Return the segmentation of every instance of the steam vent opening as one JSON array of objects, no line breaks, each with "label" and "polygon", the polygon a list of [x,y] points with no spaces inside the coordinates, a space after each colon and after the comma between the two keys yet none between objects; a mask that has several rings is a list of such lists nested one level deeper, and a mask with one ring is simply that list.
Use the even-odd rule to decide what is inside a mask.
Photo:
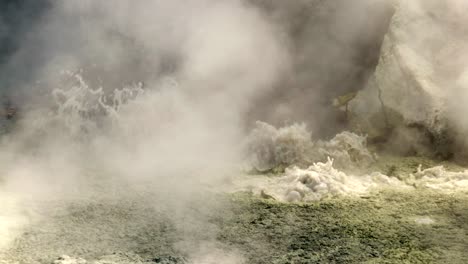
[{"label": "steam vent opening", "polygon": [[0,5],[0,264],[127,264],[150,263],[179,264],[396,263],[466,263],[468,234],[468,124],[465,115],[468,98],[468,2],[464,0],[160,0],[66,1],[44,0],[1,0]]}]

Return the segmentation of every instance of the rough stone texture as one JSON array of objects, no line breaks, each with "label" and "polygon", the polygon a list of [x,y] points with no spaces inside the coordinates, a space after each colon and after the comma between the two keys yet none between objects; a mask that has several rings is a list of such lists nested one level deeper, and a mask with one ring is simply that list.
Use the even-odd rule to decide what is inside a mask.
[{"label": "rough stone texture", "polygon": [[[361,198],[330,199],[321,202],[306,204],[286,204],[268,200],[261,200],[248,195],[240,194],[226,198],[230,204],[227,208],[215,211],[209,221],[221,229],[216,238],[229,246],[238,248],[246,259],[245,264],[328,263],[467,263],[468,200],[465,193],[444,195],[430,192],[409,192],[399,191],[372,194]],[[174,230],[166,229],[159,233],[143,237],[135,236],[134,250],[114,239],[109,246],[106,241],[97,241],[90,246],[94,253],[83,253],[80,249],[81,240],[94,232],[111,236],[123,229],[132,228],[135,218],[130,219],[112,214],[114,205],[100,204],[101,210],[91,210],[85,203],[78,207],[94,217],[88,218],[80,226],[79,232],[74,232],[67,227],[81,216],[73,211],[57,211],[47,219],[55,224],[47,226],[38,225],[47,236],[33,233],[24,235],[20,240],[21,246],[12,260],[0,258],[1,264],[51,264],[57,260],[56,264],[78,264],[86,259],[86,264],[132,264],[145,263],[179,264],[192,263],[180,257],[173,257],[153,247],[164,240],[173,240]],[[59,243],[64,243],[63,253],[70,256],[57,259],[60,255],[50,253],[56,252],[54,246]],[[434,220],[435,224],[419,224],[416,219],[428,217]],[[145,217],[140,219],[137,215],[146,216],[148,212],[140,212],[135,215],[140,223],[154,219]],[[110,253],[103,256],[103,246],[108,249],[116,247],[120,253]],[[110,228],[101,228],[95,224],[109,222],[117,223]],[[145,208],[129,208],[129,211],[139,211]],[[36,239],[31,238],[33,234],[40,236]],[[145,254],[147,248],[154,248]]]},{"label": "rough stone texture", "polygon": [[[380,117],[373,120],[366,132],[373,129],[381,130],[376,134],[383,133],[382,128],[397,128],[401,135],[396,137],[401,139],[405,135],[413,133],[417,137],[426,137],[429,142],[406,142],[410,144],[432,144],[434,148],[444,152],[440,147],[447,147],[450,143],[447,139],[446,135],[460,130],[458,117],[453,115],[454,111],[452,106],[456,99],[460,99],[461,91],[457,82],[463,69],[464,45],[466,41],[466,30],[463,25],[466,20],[462,15],[468,4],[455,0],[445,1],[409,0],[401,0],[394,3],[397,8],[384,41],[378,67],[365,90],[352,103],[351,110],[363,119],[369,119],[376,115]],[[379,90],[386,108],[387,117],[386,119],[377,95]],[[388,111],[402,118],[393,120],[388,116]]]},{"label": "rough stone texture", "polygon": [[[390,20],[394,10],[387,0],[356,0],[352,1],[344,0],[298,0],[294,1],[272,0],[250,0],[268,15],[271,20],[278,25],[286,36],[292,57],[291,73],[283,82],[277,85],[273,92],[261,98],[252,111],[252,122],[259,120],[267,122],[276,126],[283,126],[285,122],[306,122],[313,131],[313,136],[326,137],[331,137],[344,128],[339,112],[331,103],[334,97],[362,89],[373,72],[377,64],[384,35],[387,31]],[[326,122],[327,126],[322,125]]]}]

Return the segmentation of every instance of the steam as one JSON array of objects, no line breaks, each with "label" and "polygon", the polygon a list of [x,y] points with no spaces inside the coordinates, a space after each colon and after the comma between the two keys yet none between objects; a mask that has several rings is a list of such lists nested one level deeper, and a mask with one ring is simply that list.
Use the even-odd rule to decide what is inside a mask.
[{"label": "steam", "polygon": [[291,125],[295,123],[306,123],[317,139],[330,138],[346,129],[339,112],[332,106],[331,101],[338,96],[357,91],[364,87],[378,62],[383,38],[387,31],[394,9],[390,1],[384,0],[373,1],[365,0],[348,1],[344,0],[337,0],[324,2],[318,1],[301,1],[293,4],[289,2],[279,1],[257,1],[268,7],[274,20],[281,24],[290,37],[289,44],[292,56],[292,72],[276,86],[273,92],[264,94],[252,110],[253,122],[260,120],[276,126]]},{"label": "steam", "polygon": [[[378,88],[388,113],[387,121],[396,128],[395,139],[391,141],[399,153],[411,147],[422,155],[435,154],[444,157],[457,156],[461,159],[465,154],[466,121],[463,115],[466,98],[466,65],[467,51],[465,46],[466,38],[466,18],[463,14],[468,8],[466,1],[453,0],[445,1],[395,1],[396,11],[391,23],[383,45],[380,61],[375,74],[369,83],[368,89],[361,94],[362,98],[356,100],[354,110],[361,116],[368,119],[375,128],[384,122],[377,120],[372,120],[372,113],[381,120],[385,119],[381,113],[381,105],[378,100]],[[394,119],[394,113],[400,114],[403,120]],[[406,125],[413,125],[417,127],[410,128]],[[418,130],[418,126],[423,129]]]},{"label": "steam", "polygon": [[[64,200],[87,196],[97,192],[110,193],[112,189],[96,187],[96,182],[104,181],[111,186],[117,183],[129,185],[129,190],[148,191],[155,197],[154,206],[178,212],[171,218],[182,233],[192,234],[182,251],[193,258],[193,263],[242,263],[242,257],[226,251],[214,242],[216,234],[212,232],[201,234],[195,230],[208,230],[200,216],[189,211],[189,203],[206,192],[208,185],[222,179],[223,175],[237,167],[242,157],[239,145],[243,138],[245,115],[256,97],[267,92],[288,68],[289,54],[281,33],[273,23],[256,8],[241,1],[146,1],[132,2],[120,0],[111,2],[91,1],[55,2],[36,30],[27,35],[22,46],[10,62],[28,61],[40,65],[38,83],[33,84],[24,100],[24,106],[15,132],[4,139],[1,157],[9,162],[3,173],[3,189],[40,207],[42,201],[51,199]],[[206,201],[199,206],[211,208],[219,205]],[[198,249],[194,245],[202,243],[210,246]],[[2,218],[1,228],[10,223]],[[181,224],[189,220],[193,225]]]},{"label": "steam", "polygon": [[335,167],[348,169],[355,168],[361,168],[375,162],[378,157],[367,149],[367,137],[349,132],[343,132],[337,135],[329,141],[315,140],[305,124],[296,124],[286,127],[276,128],[266,123],[261,122],[257,122],[257,126],[251,132],[246,142],[246,148],[248,163],[256,170],[260,172],[265,172],[284,169],[291,166],[296,166],[307,167],[318,161],[325,162],[329,159],[334,159]]},{"label": "steam", "polygon": [[[424,169],[419,165],[417,171],[396,176],[390,172],[386,175],[379,171],[369,172],[368,166],[373,165],[380,158],[367,148],[367,138],[350,132],[342,132],[329,141],[318,140],[313,142],[311,135],[305,125],[294,125],[278,129],[265,123],[258,122],[256,127],[249,136],[247,147],[250,157],[250,162],[255,169],[251,175],[236,178],[233,185],[227,189],[232,192],[247,191],[266,199],[272,199],[283,202],[307,202],[346,196],[366,195],[372,192],[388,189],[409,190],[413,191],[422,190],[429,190],[444,193],[450,193],[458,191],[466,191],[468,187],[468,170],[455,172],[448,170],[443,166]],[[270,173],[269,177],[254,174]],[[401,161],[403,167],[405,161],[403,157]]]},{"label": "steam", "polygon": [[[21,105],[21,115],[12,132],[2,137],[0,156],[2,162],[0,199],[10,202],[0,216],[0,248],[7,248],[21,227],[34,219],[34,212],[46,211],[45,201],[56,200],[68,201],[84,197],[115,197],[115,191],[143,193],[154,198],[152,205],[160,211],[171,212],[170,219],[184,238],[174,247],[189,257],[190,263],[245,263],[241,253],[216,241],[217,229],[206,223],[206,214],[224,205],[206,198],[231,172],[238,172],[245,159],[246,144],[257,171],[268,171],[277,167],[300,166],[287,169],[283,177],[266,183],[257,181],[255,192],[264,188],[282,201],[307,201],[357,192],[364,193],[375,187],[386,186],[410,188],[411,184],[380,174],[349,176],[337,169],[351,165],[366,166],[377,158],[366,147],[366,136],[342,131],[341,112],[332,108],[331,99],[364,87],[377,64],[381,44],[393,11],[390,1],[337,1],[332,4],[302,3],[295,7],[283,1],[199,0],[172,1],[128,0],[100,1],[84,0],[46,2],[31,30],[21,30],[21,43],[1,66],[8,76],[5,88]],[[468,127],[463,114],[468,71],[463,61],[468,56],[463,44],[464,11],[468,6],[463,0],[439,1],[399,1],[399,10],[406,10],[423,22],[410,25],[406,32],[391,32],[386,41],[394,35],[405,44],[397,47],[397,53],[408,59],[408,69],[417,68],[423,97],[402,101],[395,97],[387,102],[390,109],[402,105],[405,117],[438,128],[441,114],[454,130],[458,140],[464,144]],[[415,173],[415,181],[442,188],[446,172],[439,168]],[[450,174],[450,186],[465,184],[466,173]],[[246,132],[257,118],[275,124],[298,124],[279,128],[259,121],[251,134]],[[0,20],[0,42],[11,30],[7,22]],[[398,20],[405,17],[405,12],[393,24],[412,22]],[[442,44],[447,38],[453,41],[453,45]],[[376,14],[366,20],[362,14]],[[193,206],[202,209],[193,213]],[[366,103],[359,108],[368,110]]]}]

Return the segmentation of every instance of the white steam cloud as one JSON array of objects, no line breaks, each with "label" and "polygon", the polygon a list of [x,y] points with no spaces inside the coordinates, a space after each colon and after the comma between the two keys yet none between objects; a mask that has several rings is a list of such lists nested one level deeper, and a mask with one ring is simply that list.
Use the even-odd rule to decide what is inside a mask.
[{"label": "white steam cloud", "polygon": [[[21,44],[9,60],[7,68],[13,79],[21,79],[15,88],[22,92],[20,117],[13,132],[1,137],[0,200],[9,202],[0,214],[0,259],[22,227],[50,211],[48,203],[52,201],[83,201],[104,198],[115,199],[140,194],[158,211],[166,212],[176,230],[183,238],[172,246],[195,264],[224,263],[246,263],[241,251],[227,247],[216,240],[218,230],[206,222],[206,213],[223,206],[221,202],[206,198],[205,194],[216,189],[228,174],[239,171],[243,160],[249,122],[258,118],[278,124],[304,121],[319,137],[333,135],[341,128],[337,123],[340,112],[332,107],[331,99],[363,88],[377,63],[383,38],[393,11],[390,1],[301,1],[297,6],[285,1],[235,0],[134,1],[126,0],[102,1],[82,0],[78,1],[50,1],[48,9],[36,19],[33,29],[22,33]],[[345,131],[330,141],[312,141],[305,124],[279,129],[259,122],[248,143],[256,155],[258,171],[266,171],[282,165],[309,165],[317,156],[323,161],[308,168],[289,168],[285,178],[259,183],[257,191],[264,187],[283,201],[308,201],[330,196],[366,191],[376,186],[410,187],[408,183],[380,174],[349,178],[324,160],[331,155],[337,163],[367,164],[376,158],[366,149],[366,138]],[[428,97],[441,95],[443,102],[458,102],[444,105],[444,115],[464,143],[468,126],[463,114],[468,71],[464,61],[468,56],[463,40],[466,19],[461,11],[468,8],[464,0],[438,1],[400,1],[396,17],[392,23],[393,29],[403,22],[405,31],[391,31],[386,38],[387,46],[395,36],[401,43],[394,49],[407,60],[406,69],[418,68],[417,81]],[[431,124],[435,107],[426,108],[425,98],[405,98],[405,86],[396,86],[397,97],[386,101],[389,108],[403,107],[406,116],[420,118]],[[414,176],[423,183],[442,188],[444,170],[418,171]],[[34,68],[32,76],[23,77],[22,64]],[[450,175],[453,180],[462,179],[465,186],[466,172]],[[5,32],[0,19],[0,40]],[[381,58],[378,74],[386,66]],[[359,108],[369,111],[365,101]],[[445,45],[446,39],[453,40],[450,45]]]},{"label": "white steam cloud", "polygon": [[[216,232],[198,233],[209,228],[197,214],[190,215],[187,204],[204,192],[206,186],[221,178],[240,163],[244,116],[257,95],[267,92],[288,68],[289,54],[281,33],[274,24],[256,8],[241,1],[119,1],[110,2],[96,1],[63,1],[54,3],[35,31],[28,35],[21,48],[11,62],[30,60],[40,64],[39,79],[31,100],[24,103],[35,107],[25,107],[15,133],[4,139],[1,157],[9,165],[2,168],[3,192],[14,193],[15,197],[28,201],[33,208],[40,207],[45,200],[66,199],[101,192],[104,197],[112,187],[96,190],[95,183],[104,181],[111,186],[118,182],[129,186],[127,190],[147,190],[155,196],[154,208],[171,208],[176,213],[172,218],[181,232],[191,234],[182,251],[193,258],[193,263],[243,263],[242,258],[235,252],[226,252],[214,243]],[[0,218],[0,229],[9,228],[10,219]],[[12,239],[12,234],[6,232],[1,241],[2,246]],[[201,243],[212,247],[197,249],[195,245]],[[214,207],[208,201],[201,206]]]}]

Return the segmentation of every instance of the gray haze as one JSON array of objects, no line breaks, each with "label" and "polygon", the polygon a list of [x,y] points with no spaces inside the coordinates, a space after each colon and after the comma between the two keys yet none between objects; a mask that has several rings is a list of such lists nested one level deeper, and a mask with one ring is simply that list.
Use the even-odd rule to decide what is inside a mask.
[{"label": "gray haze", "polygon": [[[187,236],[177,246],[196,263],[242,263],[242,254],[232,249],[228,252],[216,243],[216,232],[204,220],[204,215],[191,209],[195,200],[202,212],[214,210],[223,204],[204,199],[226,176],[237,172],[243,159],[243,141],[252,121],[259,119],[275,123],[306,122],[313,131],[328,136],[340,129],[331,110],[331,98],[344,93],[361,89],[377,62],[381,42],[393,9],[384,1],[338,1],[328,4],[317,1],[251,1],[229,0],[139,1],[120,0],[112,1],[44,1],[45,9],[38,7],[37,17],[24,16],[21,23],[2,23],[0,37],[8,39],[8,50],[3,53],[4,91],[20,104],[21,116],[13,133],[3,138],[0,157],[7,166],[1,168],[5,184],[2,191],[15,194],[17,200],[38,203],[52,199],[72,199],[77,196],[108,195],[113,192],[141,192],[152,196],[155,208],[173,213],[171,219],[179,232]],[[22,7],[1,14],[19,14]],[[21,213],[13,222],[22,223]],[[325,120],[331,120],[327,126],[322,125]],[[11,32],[19,32],[14,38]]]}]

